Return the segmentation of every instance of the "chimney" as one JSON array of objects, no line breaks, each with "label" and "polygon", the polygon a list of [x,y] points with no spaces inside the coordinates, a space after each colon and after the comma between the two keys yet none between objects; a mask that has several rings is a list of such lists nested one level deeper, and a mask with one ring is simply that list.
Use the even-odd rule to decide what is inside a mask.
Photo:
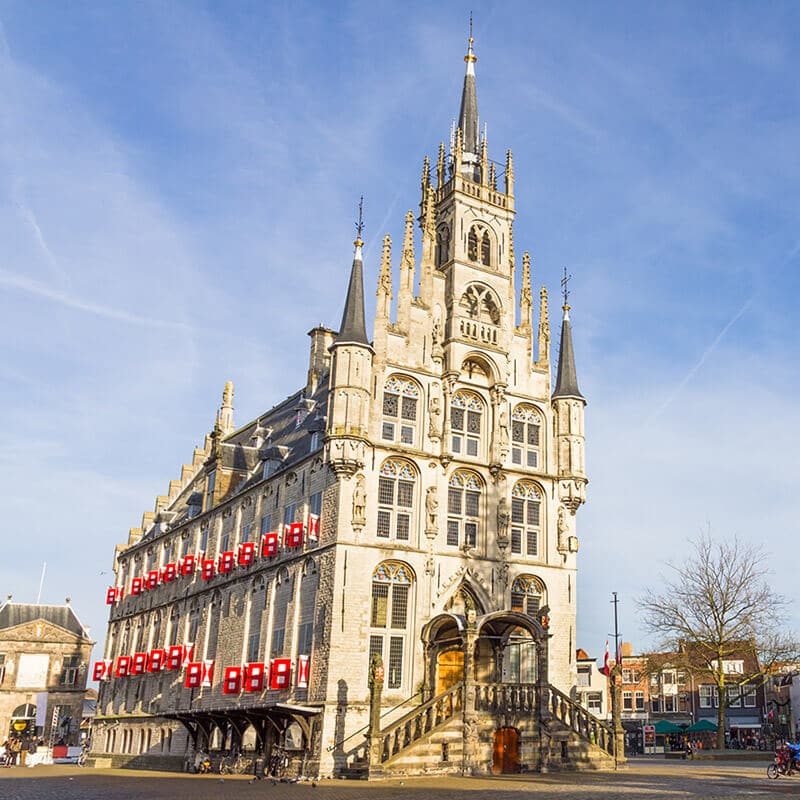
[{"label": "chimney", "polygon": [[330,364],[330,356],[329,349],[333,343],[336,336],[336,332],[320,325],[308,332],[311,342],[308,375],[305,396],[310,397],[314,394],[321,380],[329,370]]}]

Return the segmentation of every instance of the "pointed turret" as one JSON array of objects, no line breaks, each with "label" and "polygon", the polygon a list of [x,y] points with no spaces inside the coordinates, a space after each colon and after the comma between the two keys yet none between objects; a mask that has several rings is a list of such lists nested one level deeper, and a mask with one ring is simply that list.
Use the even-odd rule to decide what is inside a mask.
[{"label": "pointed turret", "polygon": [[387,233],[383,240],[383,246],[380,271],[377,292],[378,301],[376,309],[376,316],[382,319],[384,324],[389,321],[391,316],[392,288],[391,263],[391,237]]},{"label": "pointed turret", "polygon": [[578,387],[571,332],[571,327],[569,314],[570,306],[565,303],[563,307],[563,314],[556,383],[552,396],[553,399],[569,397],[584,400],[583,396]]},{"label": "pointed turret", "polygon": [[222,403],[217,413],[216,423],[216,427],[223,438],[228,435],[234,430],[233,411],[233,405],[234,387],[232,381],[227,381],[223,392]]},{"label": "pointed turret", "polygon": [[538,336],[538,355],[537,366],[547,368],[549,374],[550,348],[550,342],[551,336],[549,322],[548,295],[546,287],[542,286],[540,290],[540,306]]},{"label": "pointed turret", "polygon": [[472,21],[470,18],[470,35],[468,41],[468,51],[464,58],[467,64],[462,93],[458,127],[462,131],[464,152],[475,156],[479,156],[479,122],[476,87],[475,66],[477,59],[473,51]]},{"label": "pointed turret", "polygon": [[366,334],[363,278],[362,241],[359,234],[354,243],[355,249],[350,278],[340,329],[335,341],[335,345],[355,343],[369,346],[369,341]]}]

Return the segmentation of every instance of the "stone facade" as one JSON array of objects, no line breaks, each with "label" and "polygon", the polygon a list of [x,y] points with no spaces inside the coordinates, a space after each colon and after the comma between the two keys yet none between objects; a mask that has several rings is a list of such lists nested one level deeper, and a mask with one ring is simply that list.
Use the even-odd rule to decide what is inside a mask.
[{"label": "stone facade", "polygon": [[[4,739],[11,734],[36,736],[50,743],[78,744],[87,677],[93,643],[71,607],[12,603],[10,599],[0,607],[0,735]],[[41,725],[36,726],[37,708],[43,701],[46,708],[38,708]]]},{"label": "stone facade", "polygon": [[[515,199],[512,154],[507,152],[503,174],[489,158],[487,141],[478,137],[473,51],[470,39],[460,123],[448,154],[442,144],[434,170],[425,158],[416,241],[414,213],[407,213],[396,297],[393,289],[391,241],[384,239],[373,338],[365,335],[362,248],[357,240],[341,330],[312,329],[307,386],[241,429],[233,425],[233,386],[227,384],[214,429],[116,554],[114,567],[122,599],[112,604],[105,655],[115,671],[101,686],[93,754],[99,762],[183,765],[196,747],[268,751],[286,745],[289,768],[315,774],[343,774],[362,764],[391,760],[392,754],[378,751],[378,731],[371,727],[372,756],[363,749],[370,718],[369,663],[382,663],[380,728],[443,696],[466,709],[456,726],[458,769],[492,769],[492,733],[499,725],[487,687],[530,686],[526,702],[505,720],[541,755],[542,728],[528,701],[551,684],[567,693],[575,681],[577,510],[585,498],[583,398],[577,388],[566,304],[556,386],[552,389],[547,291],[542,287],[534,325],[530,258],[523,254],[519,297],[513,234]],[[198,572],[165,581],[166,566],[194,552],[212,560],[248,541],[261,545],[263,535],[297,521],[306,529],[303,543],[205,580]],[[212,685],[186,689],[183,669],[116,678],[118,657],[183,644],[193,644],[195,661],[214,661]],[[224,668],[289,658],[292,682],[288,688],[224,694]],[[132,578],[159,573],[152,589],[131,596]],[[301,658],[310,657],[308,686],[298,686]],[[410,755],[409,762],[427,770],[430,759]],[[309,537],[318,516],[319,540]]]}]

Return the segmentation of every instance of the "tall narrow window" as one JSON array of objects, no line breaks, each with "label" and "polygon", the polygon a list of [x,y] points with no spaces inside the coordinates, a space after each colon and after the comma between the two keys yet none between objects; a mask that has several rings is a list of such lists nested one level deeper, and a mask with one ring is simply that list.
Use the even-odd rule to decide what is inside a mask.
[{"label": "tall narrow window", "polygon": [[384,662],[386,687],[390,689],[399,689],[403,684],[408,645],[408,625],[413,577],[410,567],[398,562],[383,562],[374,572],[372,582],[371,629],[369,644],[369,657],[376,653],[380,654]]},{"label": "tall narrow window", "polygon": [[476,228],[472,227],[469,232],[467,246],[467,254],[469,261],[478,262],[478,237]]},{"label": "tall narrow window", "polygon": [[520,575],[513,581],[511,589],[511,610],[535,616],[543,604],[544,588],[540,580],[534,576],[528,575]]},{"label": "tall narrow window", "polygon": [[151,642],[150,649],[155,649],[160,647],[161,637],[162,619],[160,611],[155,613],[153,620],[151,634]]},{"label": "tall narrow window", "polygon": [[377,536],[383,538],[393,538],[403,541],[409,541],[411,534],[411,525],[416,474],[408,462],[396,459],[388,459],[381,468],[378,484],[378,501]]},{"label": "tall narrow window", "polygon": [[401,376],[392,376],[385,383],[383,397],[383,404],[382,439],[386,441],[398,442],[402,444],[411,445],[415,444],[418,413],[419,389],[416,383]]},{"label": "tall narrow window", "polygon": [[518,405],[514,410],[512,416],[512,463],[532,469],[540,469],[540,459],[541,415],[532,405]]},{"label": "tall narrow window", "polygon": [[471,392],[459,391],[453,397],[451,405],[451,447],[453,454],[462,455],[477,458],[481,455],[481,440],[482,422],[484,406],[480,398]]},{"label": "tall narrow window", "polygon": [[206,511],[212,507],[216,476],[215,470],[208,473],[206,484],[205,505],[204,507]]},{"label": "tall narrow window", "polygon": [[450,233],[449,228],[445,225],[441,225],[437,231],[437,257],[436,261],[437,267],[441,267],[445,265],[449,259],[449,251]]},{"label": "tall narrow window", "polygon": [[480,260],[482,265],[486,266],[490,266],[490,251],[491,247],[489,233],[485,231],[484,232],[481,238],[481,256]]},{"label": "tall narrow window", "polygon": [[461,547],[472,549],[477,546],[478,534],[480,523],[480,505],[481,483],[474,473],[462,471],[456,471],[450,479],[448,490],[448,513],[446,541],[448,546]]},{"label": "tall narrow window", "polygon": [[261,648],[261,632],[263,613],[265,602],[266,591],[265,587],[260,587],[258,590],[254,591],[251,597],[248,640],[247,646],[246,661],[251,663],[262,661],[259,657]]},{"label": "tall narrow window", "polygon": [[290,503],[285,506],[284,513],[284,524],[290,524],[296,522],[296,517],[297,503]]},{"label": "tall narrow window", "polygon": [[519,555],[525,555],[531,558],[540,558],[539,538],[541,519],[541,492],[536,485],[527,481],[519,481],[514,487],[512,494],[511,519],[511,553]]},{"label": "tall narrow window", "polygon": [[250,541],[251,531],[251,524],[242,524],[241,528],[241,532],[240,543],[246,543]]}]

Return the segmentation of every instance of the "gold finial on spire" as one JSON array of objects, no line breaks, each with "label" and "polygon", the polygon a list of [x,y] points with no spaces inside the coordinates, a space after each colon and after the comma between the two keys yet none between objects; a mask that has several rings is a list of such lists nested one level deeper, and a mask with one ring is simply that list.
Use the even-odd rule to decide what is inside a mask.
[{"label": "gold finial on spire", "polygon": [[437,164],[437,189],[441,189],[445,181],[445,143],[440,141]]},{"label": "gold finial on spire", "polygon": [[572,277],[572,276],[568,274],[566,266],[563,270],[563,276],[560,282],[562,288],[563,300],[563,304],[562,308],[566,315],[570,309],[568,302],[569,293],[568,284]]},{"label": "gold finial on spire", "polygon": [[473,48],[474,41],[473,34],[473,25],[472,12],[470,12],[469,23],[468,51],[463,60],[468,64],[468,72],[471,65],[477,61],[477,57],[474,55]]},{"label": "gold finial on spire", "polygon": [[514,187],[514,175],[512,151],[509,149],[507,153],[505,175],[505,193],[508,195],[513,195]]},{"label": "gold finial on spire", "polygon": [[357,249],[363,246],[362,236],[364,228],[363,209],[363,194],[360,198],[358,213],[359,211],[358,222],[354,225],[356,226],[357,236],[356,240],[353,242]]}]

